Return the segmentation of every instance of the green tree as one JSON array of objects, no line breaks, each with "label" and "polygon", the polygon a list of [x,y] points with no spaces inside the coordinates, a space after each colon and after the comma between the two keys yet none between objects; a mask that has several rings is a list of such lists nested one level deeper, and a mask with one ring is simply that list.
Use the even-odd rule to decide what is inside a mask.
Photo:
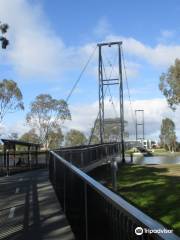
[{"label": "green tree", "polygon": [[50,131],[49,134],[49,148],[51,149],[55,149],[60,147],[61,146],[64,139],[64,136],[60,127],[59,127],[55,128],[56,129]]},{"label": "green tree", "polygon": [[73,129],[72,129],[66,134],[65,139],[65,145],[68,146],[72,146],[83,145],[87,143],[87,140],[85,135],[81,131]]},{"label": "green tree", "polygon": [[175,110],[177,105],[180,103],[180,59],[176,59],[174,65],[170,66],[167,72],[168,73],[163,73],[160,77],[159,89],[160,89],[163,94],[166,98],[168,103],[171,108],[171,109]]},{"label": "green tree", "polygon": [[67,104],[64,100],[60,99],[61,100],[54,99],[48,94],[39,94],[32,103],[30,108],[30,112],[27,114],[26,119],[27,123],[31,126],[36,129],[37,132],[40,139],[41,144],[43,144],[45,149],[48,149],[51,140],[51,136],[52,132],[57,132],[59,128],[60,120],[62,120],[71,119],[71,115]]},{"label": "green tree", "polygon": [[8,24],[4,24],[0,22],[0,30],[2,34],[2,36],[0,36],[0,40],[2,43],[2,48],[5,49],[6,49],[7,45],[8,47],[9,42],[6,38],[5,36],[4,38],[4,35],[7,31],[9,27]]},{"label": "green tree", "polygon": [[2,122],[7,113],[12,113],[18,110],[24,110],[24,106],[22,101],[23,97],[22,93],[17,84],[17,83],[12,80],[8,80],[4,79],[3,81],[0,81],[0,122]]},{"label": "green tree", "polygon": [[162,120],[161,129],[160,137],[161,145],[165,148],[167,147],[169,151],[175,151],[176,145],[176,139],[175,126],[174,122],[170,119],[168,118],[166,118]]},{"label": "green tree", "polygon": [[20,140],[25,142],[38,143],[39,143],[39,136],[36,134],[35,129],[32,129],[22,135],[19,139]]}]

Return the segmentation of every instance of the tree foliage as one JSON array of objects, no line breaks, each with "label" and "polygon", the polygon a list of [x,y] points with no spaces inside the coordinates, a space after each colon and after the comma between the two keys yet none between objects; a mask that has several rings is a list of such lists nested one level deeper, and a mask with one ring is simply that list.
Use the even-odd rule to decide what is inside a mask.
[{"label": "tree foliage", "polygon": [[66,134],[65,139],[65,145],[68,146],[72,146],[83,145],[87,143],[87,140],[85,135],[81,131],[73,129],[72,129]]},{"label": "tree foliage", "polygon": [[0,21],[0,30],[2,34],[2,36],[0,36],[0,40],[2,43],[2,48],[5,49],[7,48],[5,47],[7,47],[9,43],[8,38],[7,40],[5,36],[4,38],[4,35],[7,31],[9,27],[8,24],[4,23],[1,23]]},{"label": "tree foliage", "polygon": [[40,140],[40,141],[44,146],[48,150],[51,139],[52,132],[56,133],[59,131],[60,134],[59,128],[60,120],[62,120],[71,119],[71,115],[67,104],[64,100],[60,99],[61,100],[54,99],[48,94],[39,94],[32,103],[31,105],[30,112],[27,114],[26,119],[28,124],[34,128],[35,128],[38,133]]},{"label": "tree foliage", "polygon": [[38,144],[39,142],[39,138],[35,131],[35,129],[32,129],[22,135],[19,139],[19,140],[27,142],[36,143]]},{"label": "tree foliage", "polygon": [[64,136],[60,127],[58,127],[55,129],[50,131],[49,134],[49,148],[51,149],[55,149],[60,147],[61,146],[64,139]]},{"label": "tree foliage", "polygon": [[170,151],[175,151],[176,145],[176,139],[175,126],[174,122],[170,119],[168,118],[166,118],[162,120],[161,129],[160,139],[161,141],[162,146],[165,148],[167,147],[169,150]]},{"label": "tree foliage", "polygon": [[170,66],[167,72],[168,73],[163,73],[160,78],[159,88],[166,98],[168,103],[171,108],[171,109],[175,110],[177,105],[180,103],[180,59],[176,59],[174,65]]},{"label": "tree foliage", "polygon": [[17,83],[12,80],[8,80],[4,79],[3,81],[0,81],[0,122],[2,122],[6,114],[14,112],[18,110],[24,110],[24,106],[22,101],[23,97],[22,93],[17,84]]}]

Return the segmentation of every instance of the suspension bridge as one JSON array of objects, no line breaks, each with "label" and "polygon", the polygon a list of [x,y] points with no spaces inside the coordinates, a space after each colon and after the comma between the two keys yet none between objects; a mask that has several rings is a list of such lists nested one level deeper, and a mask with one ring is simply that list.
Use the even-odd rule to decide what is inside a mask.
[{"label": "suspension bridge", "polygon": [[[0,178],[0,239],[56,239],[69,240],[73,239],[82,240],[116,240],[147,239],[160,239],[175,240],[179,239],[176,235],[168,231],[164,233],[165,227],[132,205],[114,192],[110,190],[94,179],[90,174],[95,168],[104,166],[106,168],[110,167],[116,172],[117,165],[115,159],[119,156],[119,166],[127,163],[125,152],[126,143],[124,139],[125,128],[124,125],[124,105],[122,64],[124,68],[125,75],[126,71],[123,55],[122,46],[122,42],[111,42],[98,44],[82,70],[80,75],[74,84],[66,99],[68,103],[98,47],[99,53],[98,75],[99,77],[99,110],[92,129],[88,144],[84,146],[79,146],[66,148],[62,148],[47,152],[44,152],[40,159],[37,147],[34,153],[31,149],[32,143],[20,143],[28,146],[27,159],[25,170],[34,170],[11,175],[12,171],[16,168],[16,163],[13,167],[9,165],[9,160],[11,153],[14,157],[14,162],[16,162],[16,152],[11,152],[12,142],[5,141],[6,145],[6,152],[4,150],[2,174],[4,171],[7,175]],[[115,142],[108,142],[105,136],[105,127],[107,119],[105,115],[105,95],[109,93],[111,105],[116,117],[116,123],[119,128],[118,137]],[[105,67],[101,50],[105,47],[113,47],[117,45],[118,53],[118,77],[112,77],[113,67],[111,63],[111,70],[108,77]],[[118,87],[119,107],[115,105],[111,91],[112,86]],[[92,139],[97,123],[99,127],[99,144],[91,144]],[[133,119],[134,117],[128,83],[126,78],[126,85],[128,89],[129,100]],[[160,230],[151,234],[142,233],[145,228],[147,231]],[[13,146],[18,142],[13,142]]]}]

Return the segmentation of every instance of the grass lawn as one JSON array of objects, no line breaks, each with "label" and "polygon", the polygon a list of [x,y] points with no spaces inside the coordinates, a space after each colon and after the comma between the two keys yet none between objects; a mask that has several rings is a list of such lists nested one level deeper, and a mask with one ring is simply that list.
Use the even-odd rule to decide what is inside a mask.
[{"label": "grass lawn", "polygon": [[119,168],[118,175],[118,192],[122,197],[147,214],[169,228],[174,230],[176,234],[180,235],[180,165],[176,164],[176,165],[165,164],[163,165],[123,165]]},{"label": "grass lawn", "polygon": [[[160,165],[120,165],[117,177],[118,194],[151,217],[161,223],[169,229],[173,229],[176,234],[180,236],[180,164],[164,164]],[[112,188],[111,181],[111,173],[108,171],[111,169],[104,167],[97,168],[91,172],[91,176],[101,182],[107,187]]]}]

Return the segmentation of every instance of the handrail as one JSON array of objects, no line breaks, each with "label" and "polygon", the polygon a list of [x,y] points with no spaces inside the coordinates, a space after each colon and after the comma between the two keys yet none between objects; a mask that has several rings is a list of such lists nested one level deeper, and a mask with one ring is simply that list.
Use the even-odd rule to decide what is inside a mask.
[{"label": "handrail", "polygon": [[114,142],[112,143],[106,143],[102,144],[94,145],[91,146],[91,145],[83,147],[84,148],[72,148],[74,147],[70,148],[69,147],[67,148],[62,148],[53,150],[54,152],[58,152],[71,151],[84,151],[86,150],[98,148],[102,146],[113,146],[119,144],[119,142]]},{"label": "handrail", "polygon": [[[83,180],[83,182],[89,186],[102,196],[104,198],[117,209],[126,213],[127,216],[134,220],[135,220],[136,223],[140,223],[141,227],[145,227],[150,230],[155,229],[159,229],[163,230],[166,229],[165,227],[144,213],[126,201],[121,197],[108,189],[88,175],[75,166],[71,163],[67,161],[57,154],[51,150],[50,154],[52,154],[54,158],[62,164],[69,170],[75,174],[78,177]],[[155,233],[155,239],[173,240],[177,240],[179,239],[175,234],[171,233]]]}]

